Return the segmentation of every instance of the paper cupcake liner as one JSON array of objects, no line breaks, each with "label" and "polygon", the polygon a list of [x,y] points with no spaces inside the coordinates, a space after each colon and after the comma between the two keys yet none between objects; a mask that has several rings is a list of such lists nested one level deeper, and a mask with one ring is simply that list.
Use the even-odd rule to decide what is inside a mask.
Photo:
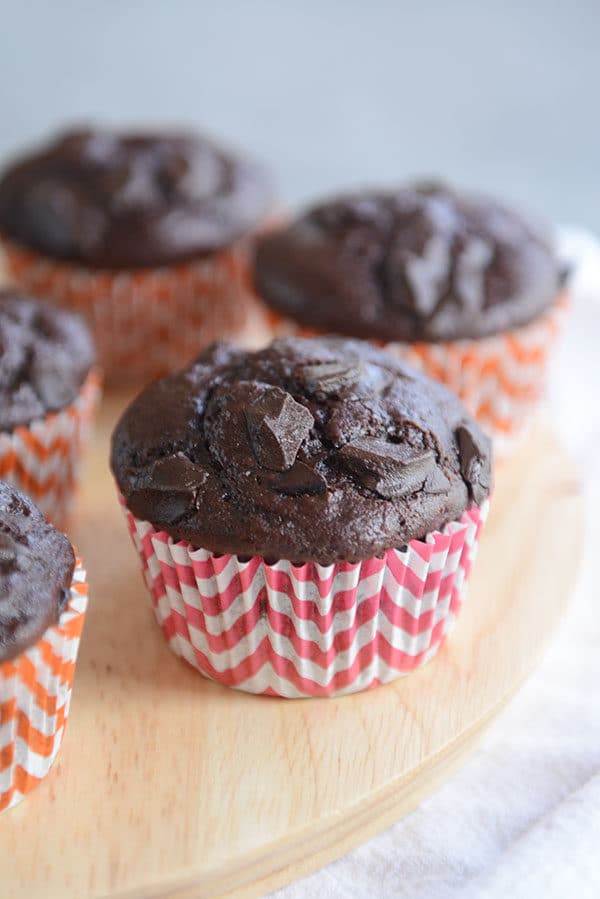
[{"label": "paper cupcake liner", "polygon": [[77,655],[88,599],[87,576],[78,559],[75,569],[68,602],[57,625],[49,628],[38,642],[14,659],[0,664],[0,813],[16,804],[48,773],[58,753],[68,717]]},{"label": "paper cupcake liner", "polygon": [[[424,373],[442,382],[458,395],[486,432],[492,437],[497,455],[506,455],[520,442],[533,418],[547,385],[550,359],[563,326],[569,304],[566,296],[561,296],[548,312],[522,327],[492,337],[441,342],[420,342],[414,343],[371,341],[377,345],[404,359]],[[273,313],[269,317],[270,325],[279,336],[294,334],[314,337],[317,332]]]},{"label": "paper cupcake liner", "polygon": [[9,432],[0,432],[0,478],[11,483],[30,496],[52,523],[59,527],[64,525],[77,484],[82,454],[100,396],[100,377],[93,370],[87,377],[75,401],[64,409]]},{"label": "paper cupcake liner", "polygon": [[238,337],[245,329],[252,311],[260,309],[251,284],[247,246],[243,241],[233,247],[184,264],[128,271],[96,270],[79,265],[57,261],[3,239],[8,276],[27,292],[46,299],[58,306],[84,315],[94,333],[100,362],[107,382],[115,384],[147,380],[180,368],[215,339]]},{"label": "paper cupcake liner", "polygon": [[480,508],[473,506],[459,519],[421,540],[412,540],[404,550],[390,549],[381,557],[357,563],[341,562],[325,566],[314,563],[298,565],[283,560],[270,564],[258,556],[244,562],[235,555],[218,555],[171,538],[135,516],[124,507],[132,539],[141,559],[144,576],[152,597],[155,616],[172,650],[209,678],[244,691],[292,698],[341,695],[370,688],[409,673],[431,660],[457,618],[488,506],[487,502]]}]

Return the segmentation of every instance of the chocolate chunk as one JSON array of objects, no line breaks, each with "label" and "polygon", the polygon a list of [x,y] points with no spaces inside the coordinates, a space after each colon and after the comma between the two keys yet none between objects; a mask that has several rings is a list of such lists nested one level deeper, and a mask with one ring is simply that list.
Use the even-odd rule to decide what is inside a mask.
[{"label": "chocolate chunk", "polygon": [[156,520],[169,524],[173,524],[183,516],[193,510],[195,503],[195,498],[193,492],[177,491],[168,493],[157,489],[147,488],[139,488],[132,492],[129,503],[131,511],[138,517],[143,516],[143,511],[150,506],[153,510],[153,514]]},{"label": "chocolate chunk", "polygon": [[156,510],[156,519],[168,523],[174,522],[195,508],[198,493],[209,477],[208,470],[194,463],[183,454],[179,453],[173,456],[162,458],[155,462],[142,483],[132,494],[130,506],[135,515],[138,509],[146,509],[150,503]]},{"label": "chocolate chunk", "polygon": [[386,424],[386,417],[374,399],[361,401],[350,399],[338,404],[332,408],[328,418],[324,425],[324,432],[327,438],[334,446],[339,447],[369,432],[370,428],[376,427],[384,432]]},{"label": "chocolate chunk", "polygon": [[474,502],[480,505],[487,497],[492,485],[491,462],[491,441],[479,429],[475,429],[470,423],[464,422],[456,430],[456,437],[459,448],[461,473],[469,488],[469,492]]},{"label": "chocolate chunk", "polygon": [[420,316],[427,317],[433,313],[439,301],[440,293],[440,287],[448,277],[450,269],[450,244],[444,235],[434,235],[426,244],[421,254],[407,253],[405,264],[405,277],[411,288],[414,306]]},{"label": "chocolate chunk", "polygon": [[150,473],[150,477],[154,485],[166,490],[176,488],[181,488],[187,490],[197,490],[209,479],[208,471],[201,465],[194,463],[184,453],[178,453],[172,456],[162,458],[155,462]]},{"label": "chocolate chunk", "polygon": [[375,438],[365,437],[357,440],[341,448],[337,454],[344,466],[354,473],[361,485],[387,499],[393,499],[405,496],[420,490],[428,477],[432,474],[436,467],[435,455],[432,450],[423,450],[412,447],[406,443],[394,444]]},{"label": "chocolate chunk", "polygon": [[448,493],[450,489],[450,482],[438,466],[427,476],[424,485],[424,492],[431,495],[440,495]]},{"label": "chocolate chunk", "polygon": [[17,545],[11,536],[7,533],[0,532],[0,569],[5,570],[13,566],[17,558]]},{"label": "chocolate chunk", "polygon": [[262,478],[272,491],[292,496],[305,494],[310,495],[324,495],[327,487],[324,477],[316,471],[301,461],[296,461],[289,470],[276,474],[271,474]]},{"label": "chocolate chunk", "polygon": [[466,242],[463,251],[457,258],[454,273],[454,283],[456,294],[467,310],[471,310],[474,315],[478,312],[481,304],[481,297],[485,295],[485,281],[486,271],[493,258],[493,249],[487,242],[476,238],[472,238]]},{"label": "chocolate chunk", "polygon": [[307,364],[298,367],[295,374],[308,392],[318,397],[330,397],[339,395],[343,391],[355,385],[360,379],[364,372],[360,363],[350,363],[335,361],[328,361],[319,363]]},{"label": "chocolate chunk", "polygon": [[244,411],[252,448],[257,460],[262,467],[278,471],[289,470],[294,464],[299,448],[307,438],[314,423],[314,418],[305,406],[295,401],[291,395],[277,387],[266,389],[264,393]]},{"label": "chocolate chunk", "polygon": [[31,370],[32,384],[40,400],[48,410],[59,410],[67,406],[73,398],[73,386],[70,379],[65,379],[65,367],[69,365],[64,353],[56,353],[53,357],[51,347],[48,352],[38,351],[37,357],[32,362]]}]

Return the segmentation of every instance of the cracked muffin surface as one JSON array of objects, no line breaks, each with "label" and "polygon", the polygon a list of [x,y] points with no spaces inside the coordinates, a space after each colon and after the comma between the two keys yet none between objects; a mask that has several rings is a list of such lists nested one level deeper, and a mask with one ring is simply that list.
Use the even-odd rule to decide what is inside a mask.
[{"label": "cracked muffin surface", "polygon": [[129,511],[175,538],[215,552],[298,561],[358,561],[422,537],[460,516],[471,502],[482,504],[492,485],[490,442],[449,390],[417,373],[404,363],[363,342],[339,338],[307,339],[279,339],[261,351],[249,352],[225,343],[213,345],[186,369],[150,385],[126,410],[113,433],[111,468]]},{"label": "cracked muffin surface", "polygon": [[542,313],[558,298],[567,273],[558,259],[551,234],[513,210],[492,199],[455,190],[438,183],[418,183],[393,191],[364,191],[321,202],[293,221],[289,226],[260,237],[255,255],[256,287],[267,304],[281,314],[320,331],[385,341],[438,341],[483,337],[524,325]]},{"label": "cracked muffin surface", "polygon": [[0,480],[0,663],[15,657],[37,641],[47,628],[58,623],[60,615],[67,603],[75,562],[72,546],[65,536],[48,523],[40,511],[30,499],[8,483]]},{"label": "cracked muffin surface", "polygon": [[11,431],[22,425],[28,425],[52,412],[60,411],[73,402],[96,360],[93,341],[88,327],[80,316],[57,308],[10,288],[0,291],[0,431]]},{"label": "cracked muffin surface", "polygon": [[97,128],[66,133],[8,167],[0,179],[0,227],[9,238],[53,258],[78,262],[94,267],[115,269],[153,267],[182,261],[226,247],[252,229],[266,211],[272,196],[268,177],[260,165],[197,133],[125,133]]}]

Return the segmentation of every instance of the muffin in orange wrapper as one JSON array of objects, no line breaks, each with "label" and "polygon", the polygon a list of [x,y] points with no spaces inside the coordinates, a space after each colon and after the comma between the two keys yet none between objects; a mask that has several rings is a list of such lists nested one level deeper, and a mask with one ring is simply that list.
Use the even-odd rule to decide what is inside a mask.
[{"label": "muffin in orange wrapper", "polygon": [[367,689],[408,674],[432,659],[451,630],[461,608],[487,510],[492,477],[491,444],[456,397],[403,362],[365,342],[335,338],[278,340],[254,354],[223,343],[211,347],[186,369],[148,387],[127,409],[113,434],[112,467],[158,623],[172,650],[206,677],[247,692],[293,698],[340,695]]},{"label": "muffin in orange wrapper", "polygon": [[0,654],[0,812],[14,806],[47,775],[59,751],[69,712],[77,656],[88,599],[86,576],[80,560],[76,560],[69,541],[49,524],[29,499],[6,483],[0,482]]},{"label": "muffin in orange wrapper", "polygon": [[550,360],[568,308],[565,271],[546,232],[491,199],[456,192],[436,184],[416,185],[394,191],[374,191],[342,197],[317,205],[287,227],[258,239],[255,277],[258,292],[269,307],[270,323],[276,334],[339,333],[368,340],[404,358],[457,393],[503,453],[517,444],[534,416],[545,388]]},{"label": "muffin in orange wrapper", "polygon": [[146,380],[175,369],[216,338],[240,336],[259,311],[249,276],[249,239],[262,224],[270,203],[270,188],[262,169],[246,159],[229,153],[198,134],[118,134],[106,131],[72,132],[9,168],[0,181],[0,229],[9,276],[24,289],[85,316],[93,331],[105,377],[111,384]]},{"label": "muffin in orange wrapper", "polygon": [[65,525],[76,488],[83,453],[100,394],[100,377],[95,365],[95,353],[90,333],[81,318],[11,290],[0,291],[0,340],[3,350],[0,360],[0,478],[10,482],[32,497],[45,515],[58,526]]}]

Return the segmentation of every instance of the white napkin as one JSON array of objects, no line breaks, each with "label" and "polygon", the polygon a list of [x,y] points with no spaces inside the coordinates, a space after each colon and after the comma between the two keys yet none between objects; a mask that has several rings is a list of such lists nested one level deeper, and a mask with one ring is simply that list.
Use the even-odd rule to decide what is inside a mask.
[{"label": "white napkin", "polygon": [[488,733],[483,745],[460,773],[420,808],[365,845],[313,875],[272,894],[272,899],[480,899],[598,899],[600,895],[600,591],[594,568],[600,545],[600,245],[589,235],[579,229],[563,229],[563,252],[576,263],[574,313],[558,358],[549,403],[551,418],[580,468],[588,505],[587,545],[570,612],[543,663]]}]

